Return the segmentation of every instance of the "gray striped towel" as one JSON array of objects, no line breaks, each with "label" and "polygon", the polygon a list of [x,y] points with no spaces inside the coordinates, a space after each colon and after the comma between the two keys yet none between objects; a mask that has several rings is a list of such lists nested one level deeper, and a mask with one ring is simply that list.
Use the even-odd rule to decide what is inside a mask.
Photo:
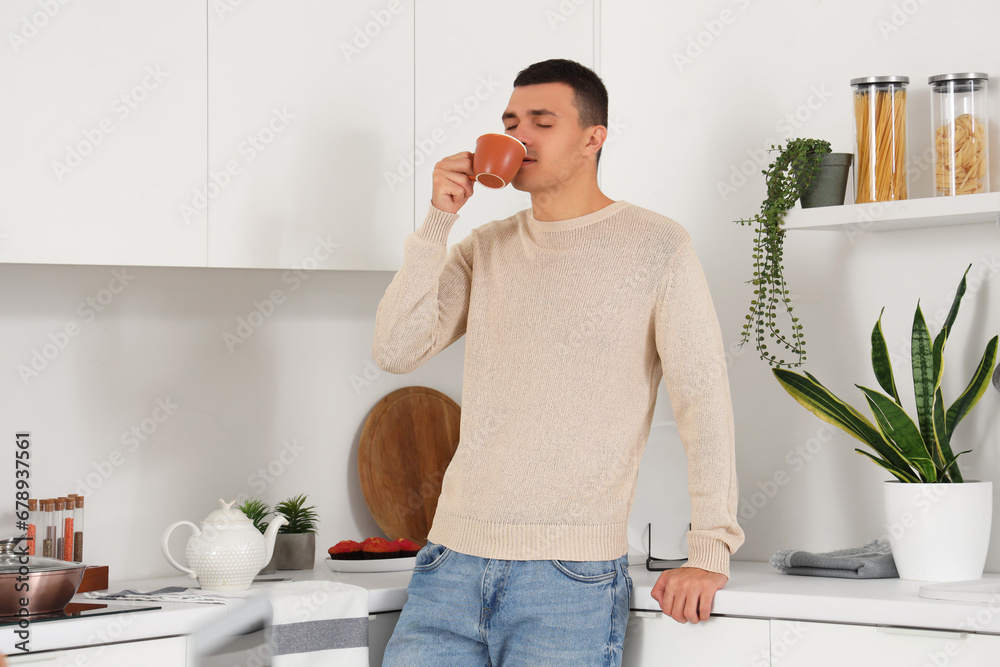
[{"label": "gray striped towel", "polygon": [[776,569],[788,574],[859,579],[882,578],[896,578],[898,575],[889,543],[881,539],[876,539],[860,547],[822,553],[791,550],[780,550],[771,557],[770,562]]}]

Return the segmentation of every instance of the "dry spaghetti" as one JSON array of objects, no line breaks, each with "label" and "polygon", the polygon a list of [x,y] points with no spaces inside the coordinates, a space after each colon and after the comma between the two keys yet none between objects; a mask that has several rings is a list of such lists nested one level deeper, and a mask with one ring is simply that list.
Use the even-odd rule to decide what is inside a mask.
[{"label": "dry spaghetti", "polygon": [[878,201],[907,199],[906,148],[906,91],[896,86],[877,86],[856,88],[854,100],[857,150],[856,171],[856,202],[860,203]]}]

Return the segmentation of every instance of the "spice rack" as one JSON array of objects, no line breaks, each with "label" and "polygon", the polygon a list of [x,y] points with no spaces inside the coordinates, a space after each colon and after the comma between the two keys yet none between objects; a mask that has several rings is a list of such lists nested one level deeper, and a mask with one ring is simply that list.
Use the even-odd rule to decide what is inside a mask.
[{"label": "spice rack", "polygon": [[988,223],[1000,225],[1000,192],[993,192],[947,197],[937,197],[802,209],[798,208],[788,211],[783,224],[787,230],[840,231],[859,234],[869,232]]},{"label": "spice rack", "polygon": [[105,565],[101,566],[91,566],[87,565],[84,574],[76,593],[78,593],[107,590],[109,585],[109,566]]}]

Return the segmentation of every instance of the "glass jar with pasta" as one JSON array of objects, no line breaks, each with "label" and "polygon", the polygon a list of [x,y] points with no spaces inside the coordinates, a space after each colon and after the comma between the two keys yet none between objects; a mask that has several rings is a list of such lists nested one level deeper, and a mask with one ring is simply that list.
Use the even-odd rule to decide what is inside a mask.
[{"label": "glass jar with pasta", "polygon": [[859,203],[907,199],[908,179],[906,160],[906,89],[910,79],[905,76],[871,76],[851,80],[854,97],[856,154],[855,159],[855,201]]},{"label": "glass jar with pasta", "polygon": [[988,75],[983,73],[960,73],[929,76],[935,171],[935,196],[947,196],[989,192],[989,176],[987,92]]}]

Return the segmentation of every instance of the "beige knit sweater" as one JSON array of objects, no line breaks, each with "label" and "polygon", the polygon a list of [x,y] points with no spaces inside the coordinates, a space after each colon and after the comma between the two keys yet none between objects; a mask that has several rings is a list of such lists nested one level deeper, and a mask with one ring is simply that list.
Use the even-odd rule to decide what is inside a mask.
[{"label": "beige knit sweater", "polygon": [[429,539],[466,554],[499,559],[606,560],[627,553],[627,521],[633,500],[639,463],[648,438],[658,386],[663,377],[687,457],[692,511],[688,565],[728,575],[729,557],[744,540],[738,521],[732,409],[720,330],[706,281],[687,232],[676,221],[620,200],[587,216],[555,222],[536,221],[529,210],[479,227],[448,250],[447,237],[458,216],[431,207],[422,226],[405,240],[403,263],[378,306],[372,356],[382,370],[407,374],[466,334],[460,443],[444,479]]}]

